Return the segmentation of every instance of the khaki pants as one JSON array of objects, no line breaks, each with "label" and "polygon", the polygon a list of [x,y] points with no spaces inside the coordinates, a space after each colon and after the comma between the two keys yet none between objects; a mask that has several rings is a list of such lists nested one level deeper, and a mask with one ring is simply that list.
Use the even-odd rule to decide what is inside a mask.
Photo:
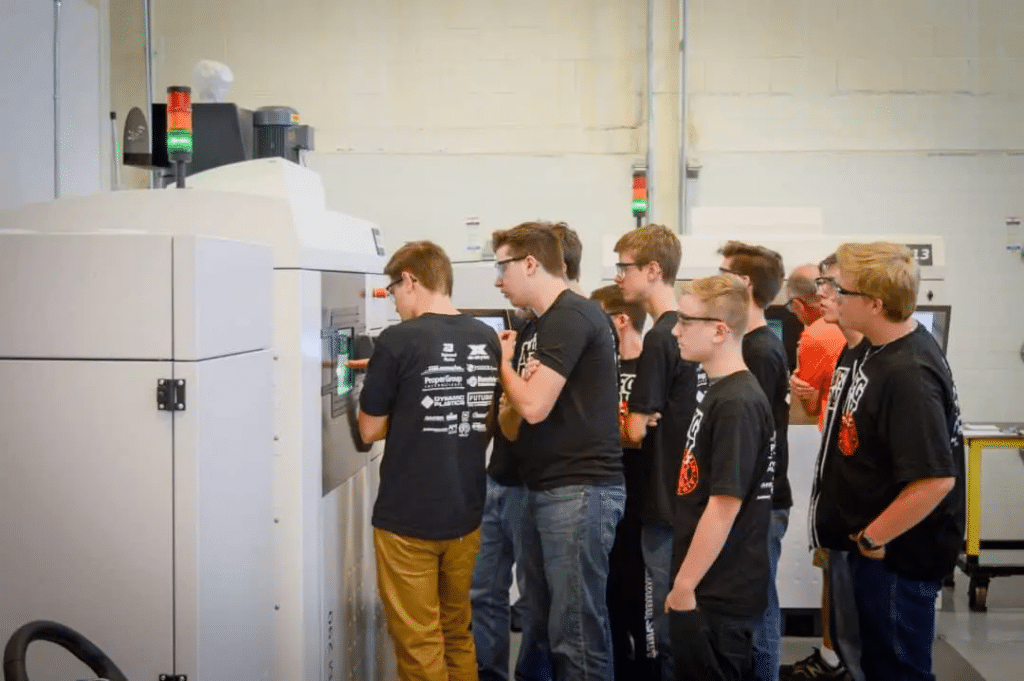
[{"label": "khaki pants", "polygon": [[373,528],[379,591],[397,658],[400,681],[478,681],[477,660],[471,628],[471,610],[469,592],[480,539],[480,528],[458,539],[442,541],[421,540]]}]

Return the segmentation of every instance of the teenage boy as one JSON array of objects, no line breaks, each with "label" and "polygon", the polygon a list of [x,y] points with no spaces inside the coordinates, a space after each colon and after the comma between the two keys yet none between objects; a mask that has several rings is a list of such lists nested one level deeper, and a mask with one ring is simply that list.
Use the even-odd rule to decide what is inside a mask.
[{"label": "teenage boy", "polygon": [[645,336],[623,429],[624,440],[640,443],[646,469],[642,508],[643,523],[642,534],[643,558],[652,582],[655,632],[661,678],[667,681],[673,678],[670,637],[663,604],[671,586],[672,526],[675,479],[683,456],[677,444],[682,441],[698,400],[698,365],[680,358],[678,343],[672,334],[677,321],[678,306],[674,286],[681,256],[679,238],[665,226],[651,224],[626,232],[613,247],[618,256],[616,281],[625,300],[641,302],[655,323]]},{"label": "teenage boy", "polygon": [[949,367],[935,339],[911,317],[916,305],[920,274],[916,261],[907,247],[878,241],[870,244],[845,244],[838,249],[839,276],[836,284],[839,324],[862,333],[870,344],[853,371],[841,407],[833,487],[837,510],[832,522],[818,528],[830,548],[847,549],[859,619],[862,668],[867,679],[934,679],[931,656],[935,624],[935,599],[943,579],[952,571],[962,546],[965,528],[964,451],[958,398]]},{"label": "teenage boy", "polygon": [[450,300],[453,276],[451,264],[444,251],[430,241],[408,243],[393,254],[384,271],[393,280],[387,287],[402,322],[383,331],[374,346],[360,399],[359,430],[365,443],[386,439],[380,474],[380,485],[372,516],[379,591],[396,654],[400,678],[410,680],[477,679],[477,664],[472,633],[469,592],[479,541],[485,491],[485,452],[491,433],[499,348],[498,338],[489,326],[459,313]]},{"label": "teenage boy", "polygon": [[[636,442],[623,441],[623,465],[626,491],[625,512],[619,523],[609,561],[607,595],[616,679],[634,681],[657,681],[654,664],[657,654],[652,628],[653,602],[647,590],[648,581],[642,555],[642,526],[641,503],[645,481],[642,453]],[[624,419],[636,376],[643,341],[642,332],[647,315],[639,302],[626,302],[618,285],[610,285],[594,290],[590,297],[599,302],[614,324],[619,341],[620,371],[620,419]]]},{"label": "teenage boy", "polygon": [[618,424],[618,364],[614,331],[602,307],[568,289],[561,241],[548,224],[526,223],[493,235],[499,286],[513,306],[530,308],[536,315],[535,366],[524,380],[512,364],[517,334],[509,330],[501,334],[500,380],[511,412],[501,416],[506,435],[516,437],[520,471],[529,490],[523,544],[529,614],[538,645],[550,652],[555,679],[612,679],[613,669],[610,634],[605,597],[609,554],[623,509],[625,494]]},{"label": "teenage boy", "polygon": [[747,329],[742,345],[744,362],[756,378],[771,406],[775,428],[775,469],[771,521],[767,538],[771,575],[768,586],[768,603],[762,621],[755,631],[754,641],[756,678],[760,681],[777,681],[779,676],[781,637],[781,615],[776,584],[777,569],[792,504],[791,490],[788,479],[789,371],[785,349],[781,340],[768,328],[764,311],[780,291],[785,275],[782,257],[776,252],[759,245],[752,245],[737,241],[730,241],[718,252],[724,257],[719,271],[738,275],[746,281],[750,292]]},{"label": "teenage boy", "polygon": [[682,357],[701,363],[712,385],[696,409],[685,438],[683,460],[677,478],[673,558],[673,586],[665,605],[670,614],[676,680],[712,681],[749,679],[753,671],[753,634],[767,604],[769,573],[767,535],[772,499],[772,485],[774,425],[769,402],[743,361],[742,340],[748,325],[748,286],[735,275],[722,274],[689,283],[682,298],[675,332]]},{"label": "teenage boy", "polygon": [[823,489],[823,482],[834,477],[823,472],[835,464],[835,457],[840,456],[836,447],[836,436],[838,429],[838,397],[845,390],[852,367],[859,359],[867,345],[861,333],[847,329],[838,324],[838,294],[834,286],[838,273],[838,262],[833,252],[819,264],[819,276],[814,280],[820,299],[823,321],[834,326],[844,336],[845,344],[831,373],[830,381],[822,396],[822,437],[816,462],[809,508],[810,545],[814,553],[814,564],[823,570],[822,614],[823,646],[794,664],[780,666],[780,678],[790,681],[816,680],[825,681],[845,679],[847,673],[852,681],[865,681],[860,665],[859,627],[851,580],[845,552],[824,548],[816,528],[816,516],[826,517],[835,513],[835,493]]}]

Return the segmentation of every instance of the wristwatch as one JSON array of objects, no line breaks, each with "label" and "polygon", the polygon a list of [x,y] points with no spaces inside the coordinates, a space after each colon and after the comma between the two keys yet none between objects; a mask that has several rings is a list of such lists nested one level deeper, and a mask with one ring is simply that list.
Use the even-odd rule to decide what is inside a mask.
[{"label": "wristwatch", "polygon": [[858,537],[858,544],[866,551],[871,552],[879,550],[883,548],[885,544],[877,544],[862,531]]}]

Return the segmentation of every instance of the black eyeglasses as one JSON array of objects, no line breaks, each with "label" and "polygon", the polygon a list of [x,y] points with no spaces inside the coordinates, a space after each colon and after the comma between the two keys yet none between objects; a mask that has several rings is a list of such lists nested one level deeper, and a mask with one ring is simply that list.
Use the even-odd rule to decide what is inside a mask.
[{"label": "black eyeglasses", "polygon": [[743,277],[744,275],[740,272],[723,267],[718,268],[719,273],[726,274],[731,274],[736,276]]},{"label": "black eyeglasses", "polygon": [[836,291],[839,295],[846,296],[856,296],[863,297],[868,299],[872,299],[876,297],[870,294],[858,291],[850,290],[844,288],[839,285],[836,281],[834,285]]},{"label": "black eyeglasses", "polygon": [[825,288],[834,290],[838,290],[838,283],[835,278],[829,277],[819,277],[814,280],[815,288]]},{"label": "black eyeglasses", "polygon": [[616,262],[615,266],[617,274],[624,275],[628,271],[629,267],[636,267],[640,270],[641,265],[635,262]]},{"label": "black eyeglasses", "polygon": [[393,297],[395,288],[398,284],[403,283],[401,277],[400,279],[393,281],[386,286],[385,289],[388,295]]},{"label": "black eyeglasses", "polygon": [[683,325],[687,325],[696,322],[704,322],[725,323],[723,319],[698,316],[690,316],[680,312],[678,313],[678,322]]},{"label": "black eyeglasses", "polygon": [[495,262],[494,265],[498,276],[504,276],[508,264],[514,262],[525,260],[529,255],[530,254],[500,260]]}]

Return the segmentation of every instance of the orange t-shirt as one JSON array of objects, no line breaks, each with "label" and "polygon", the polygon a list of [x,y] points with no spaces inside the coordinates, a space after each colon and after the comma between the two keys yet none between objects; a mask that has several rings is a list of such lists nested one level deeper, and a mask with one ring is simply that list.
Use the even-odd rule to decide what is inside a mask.
[{"label": "orange t-shirt", "polygon": [[824,418],[832,375],[839,356],[848,343],[838,326],[820,318],[802,331],[798,344],[796,376],[819,391],[821,400],[821,407],[818,417],[819,430],[823,429]]}]

